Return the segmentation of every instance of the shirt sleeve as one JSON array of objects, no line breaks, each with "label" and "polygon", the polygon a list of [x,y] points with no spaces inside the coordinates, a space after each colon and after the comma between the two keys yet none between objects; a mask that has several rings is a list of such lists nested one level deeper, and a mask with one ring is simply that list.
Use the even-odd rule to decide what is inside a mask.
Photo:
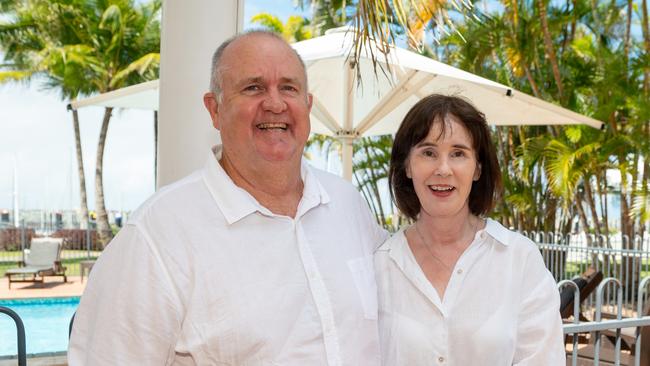
[{"label": "shirt sleeve", "polygon": [[544,265],[543,260],[537,249],[529,251],[522,283],[522,302],[518,319],[516,345],[513,365],[520,366],[546,366],[565,365],[566,361],[562,325],[559,309],[560,300],[555,281]]},{"label": "shirt sleeve", "polygon": [[171,276],[164,267],[159,255],[149,243],[146,236],[135,225],[127,225],[118,234],[101,255],[94,267],[76,313],[68,351],[68,361],[70,365],[162,365],[170,363],[174,356],[174,345],[180,330],[182,319],[181,303],[171,283]]},{"label": "shirt sleeve", "polygon": [[359,203],[360,210],[365,219],[368,228],[367,233],[371,239],[370,241],[372,246],[370,253],[374,253],[378,247],[386,241],[390,236],[387,230],[384,229],[378,222],[368,204],[366,200],[362,197],[360,193],[355,192]]}]

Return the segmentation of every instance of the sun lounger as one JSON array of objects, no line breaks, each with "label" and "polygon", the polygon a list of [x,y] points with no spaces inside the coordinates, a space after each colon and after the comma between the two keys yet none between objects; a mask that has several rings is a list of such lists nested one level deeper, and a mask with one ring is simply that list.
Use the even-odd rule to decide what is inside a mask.
[{"label": "sun lounger", "polygon": [[25,250],[25,257],[24,262],[20,262],[18,267],[7,270],[4,274],[8,277],[9,287],[11,289],[11,283],[16,282],[43,282],[45,276],[62,276],[65,282],[67,282],[67,277],[65,273],[66,268],[61,265],[60,256],[62,247],[63,239],[51,238],[36,238],[31,240],[31,245],[29,251]]}]

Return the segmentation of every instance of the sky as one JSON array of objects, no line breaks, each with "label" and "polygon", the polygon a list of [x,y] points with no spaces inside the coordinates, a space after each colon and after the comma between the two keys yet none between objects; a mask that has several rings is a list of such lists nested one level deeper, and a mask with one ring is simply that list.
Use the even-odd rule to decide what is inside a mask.
[{"label": "sky", "polygon": [[[56,92],[44,90],[35,80],[31,85],[19,84],[0,84],[0,209],[13,209],[14,172],[17,172],[19,205],[21,209],[67,210],[79,207],[79,186],[71,112],[66,111],[66,104]],[[104,190],[107,209],[132,211],[154,192],[154,148],[153,111],[115,110],[111,120],[104,155]],[[80,127],[89,209],[94,209],[94,176],[97,144],[103,111],[99,106],[79,109]],[[293,0],[246,0],[245,18],[248,22],[252,15],[262,12],[268,12],[284,20],[293,14],[308,15],[309,9],[300,10],[293,7]]]}]

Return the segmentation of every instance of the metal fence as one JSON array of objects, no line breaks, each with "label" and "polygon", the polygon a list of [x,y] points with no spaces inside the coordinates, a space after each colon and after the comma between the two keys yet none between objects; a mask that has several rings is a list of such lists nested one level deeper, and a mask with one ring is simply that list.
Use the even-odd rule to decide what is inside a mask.
[{"label": "metal fence", "polygon": [[77,276],[81,274],[81,265],[83,261],[94,260],[98,257],[102,250],[102,247],[99,242],[96,229],[89,225],[87,229],[56,229],[45,231],[38,230],[34,228],[24,225],[17,228],[9,226],[0,227],[0,278],[4,276],[5,271],[10,268],[16,267],[24,258],[25,250],[30,248],[31,239],[41,237],[54,237],[63,239],[63,246],[60,258],[63,266],[66,267],[66,275],[71,276]]},{"label": "metal fence", "polygon": [[[634,312],[638,301],[638,286],[642,277],[650,276],[650,238],[635,237],[631,240],[625,236],[567,235],[559,235],[555,233],[522,232],[537,243],[547,267],[557,282],[578,276],[591,268],[601,272],[603,276],[616,278],[621,283],[623,302],[623,314],[628,315]],[[609,303],[613,301],[616,295],[614,291],[606,290],[605,295]],[[595,306],[595,295],[591,294],[586,302],[588,306]]]},{"label": "metal fence", "polygon": [[[580,290],[574,281],[564,280],[557,284],[561,292],[569,288],[573,293],[574,297],[573,322],[564,325],[565,343],[567,347],[567,365],[607,365],[650,366],[650,304],[648,300],[649,294],[650,277],[646,277],[641,280],[636,291],[639,299],[634,313],[629,317],[624,317],[623,313],[624,303],[624,286],[617,278],[609,277],[600,283],[595,293],[595,313],[592,321],[581,321]],[[607,291],[615,293],[615,299],[612,304],[607,295]],[[612,309],[616,309],[614,313],[606,312]]]}]

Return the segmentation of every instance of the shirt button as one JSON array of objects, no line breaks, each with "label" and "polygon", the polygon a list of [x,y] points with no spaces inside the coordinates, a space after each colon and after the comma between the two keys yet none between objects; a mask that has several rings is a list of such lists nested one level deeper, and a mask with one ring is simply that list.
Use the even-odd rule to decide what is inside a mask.
[{"label": "shirt button", "polygon": [[438,361],[439,363],[443,363],[445,362],[445,358],[441,356],[439,358],[438,356]]},{"label": "shirt button", "polygon": [[459,275],[463,273],[463,270],[462,269],[458,269],[457,271],[457,275],[458,273]]}]

